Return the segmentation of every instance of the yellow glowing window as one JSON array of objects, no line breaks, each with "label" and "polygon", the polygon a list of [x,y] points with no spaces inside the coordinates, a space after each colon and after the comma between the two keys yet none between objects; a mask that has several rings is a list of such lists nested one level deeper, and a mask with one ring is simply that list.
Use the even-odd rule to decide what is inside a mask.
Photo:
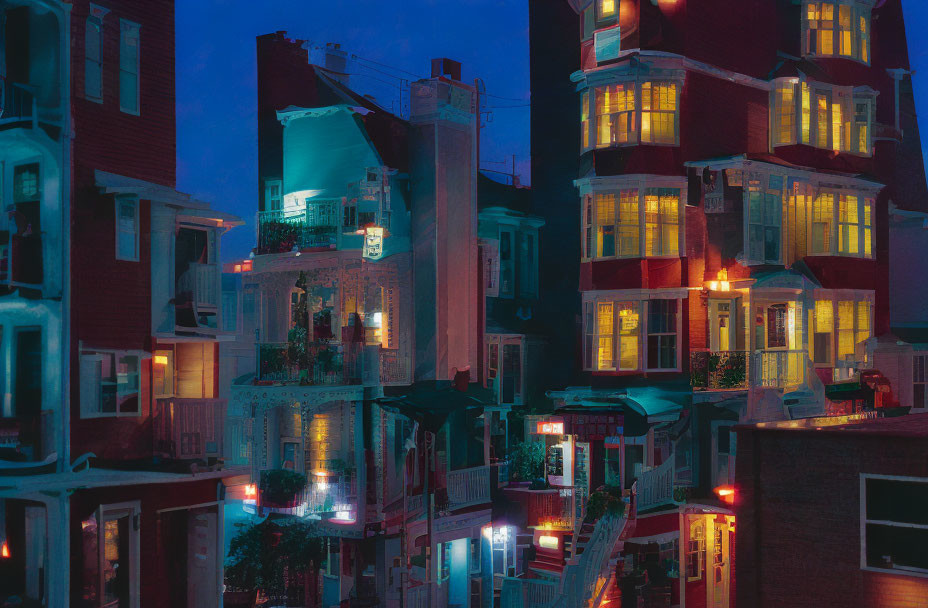
[{"label": "yellow glowing window", "polygon": [[543,535],[539,537],[539,546],[543,548],[550,549],[557,549],[559,545],[559,540],[557,536]]},{"label": "yellow glowing window", "polygon": [[851,7],[848,5],[840,5],[839,10],[838,26],[839,28],[839,54],[843,56],[852,56],[853,52],[852,45],[852,41],[853,31],[852,26]]},{"label": "yellow glowing window", "polygon": [[810,143],[810,137],[811,108],[810,101],[810,90],[808,85],[806,82],[802,82],[801,87],[801,102],[802,106],[801,113],[801,126],[802,136],[801,138],[803,143]]},{"label": "yellow glowing window", "polygon": [[618,247],[618,255],[627,257],[635,257],[640,256],[640,238],[639,193],[637,189],[621,191],[619,196]]},{"label": "yellow glowing window", "polygon": [[597,307],[597,362],[596,369],[603,370],[609,370],[614,369],[613,350],[614,322],[614,307],[612,302],[600,302]]},{"label": "yellow glowing window", "polygon": [[600,0],[599,5],[600,9],[599,14],[600,18],[609,17],[615,15],[616,9],[615,0]]},{"label": "yellow glowing window", "polygon": [[855,303],[851,301],[840,301],[837,303],[838,313],[837,323],[838,335],[838,349],[837,353],[840,360],[844,360],[847,356],[853,356],[855,349],[855,328],[854,323],[855,307]]},{"label": "yellow glowing window", "polygon": [[645,256],[675,256],[679,254],[679,210],[680,198],[679,189],[671,189],[654,188],[647,190],[645,196]]},{"label": "yellow glowing window", "polygon": [[635,125],[635,83],[623,83],[595,88],[597,146],[606,146],[618,143],[628,143],[634,141]]},{"label": "yellow glowing window", "polygon": [[642,117],[641,138],[643,142],[658,143],[676,143],[676,135],[677,84],[673,83],[661,82],[644,82],[642,86]]},{"label": "yellow glowing window", "polygon": [[834,194],[823,193],[813,202],[812,223],[812,254],[826,254],[831,253],[831,236],[834,217]]},{"label": "yellow glowing window", "polygon": [[860,229],[858,207],[858,200],[857,196],[839,195],[838,234],[838,249],[839,253],[855,255],[859,250],[859,233]]},{"label": "yellow glowing window", "polygon": [[639,304],[635,302],[617,303],[618,314],[619,358],[619,370],[636,370],[639,366],[638,360],[639,344]]},{"label": "yellow glowing window", "polygon": [[871,337],[871,329],[870,325],[871,307],[870,303],[866,301],[861,301],[857,303],[857,331],[855,339],[855,344],[859,344]]},{"label": "yellow glowing window", "polygon": [[832,146],[834,151],[839,151],[843,148],[841,144],[842,138],[842,116],[841,105],[838,103],[833,103],[831,108],[832,112]]},{"label": "yellow glowing window", "polygon": [[816,126],[817,132],[817,146],[821,148],[829,148],[829,142],[828,132],[829,126],[829,103],[826,95],[820,94],[816,94],[817,122]]},{"label": "yellow glowing window", "polygon": [[817,300],[815,303],[815,333],[828,333],[832,332],[834,327],[833,308],[831,300]]},{"label": "yellow glowing window", "polygon": [[872,213],[873,199],[864,199],[863,213],[864,212],[863,230],[864,252],[865,256],[870,257],[872,256]]},{"label": "yellow glowing window", "polygon": [[786,144],[793,143],[795,139],[795,85],[791,83],[787,83],[778,85],[776,93],[776,123],[775,128],[776,144]]},{"label": "yellow glowing window", "polygon": [[869,34],[867,22],[867,19],[864,15],[859,18],[860,53],[860,58],[864,63],[869,63]]},{"label": "yellow glowing window", "polygon": [[615,203],[615,194],[595,194],[596,218],[596,257],[614,257],[616,248]]},{"label": "yellow glowing window", "polygon": [[582,140],[582,148],[585,149],[589,148],[590,143],[589,122],[589,99],[590,95],[588,91],[581,94],[581,118]]}]

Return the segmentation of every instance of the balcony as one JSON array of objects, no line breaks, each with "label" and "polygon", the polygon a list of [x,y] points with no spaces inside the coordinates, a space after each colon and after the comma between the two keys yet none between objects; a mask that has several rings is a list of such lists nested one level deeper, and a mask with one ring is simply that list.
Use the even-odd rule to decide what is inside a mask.
[{"label": "balcony", "polygon": [[670,458],[659,466],[643,472],[637,482],[637,510],[642,511],[674,503],[673,493],[674,487],[674,458]]},{"label": "balcony", "polygon": [[552,606],[559,590],[559,582],[542,579],[534,579],[510,577],[501,577],[501,583],[500,604],[501,608],[544,608]]},{"label": "balcony", "polygon": [[337,344],[316,342],[303,349],[303,344],[293,343],[261,343],[257,345],[257,359],[258,367],[256,376],[258,383],[294,383],[329,386],[362,384],[365,364],[364,349],[378,347],[367,347],[358,343]]},{"label": "balcony", "polygon": [[54,411],[45,410],[36,415],[11,418],[0,418],[0,469],[33,469],[37,466],[42,466],[53,461],[56,454],[56,438],[54,424]]},{"label": "balcony", "polygon": [[188,399],[171,397],[155,400],[153,416],[154,448],[155,453],[166,458],[179,460],[221,458],[223,453],[223,438],[226,401],[221,399]]},{"label": "balcony", "polygon": [[781,351],[763,351],[755,353],[751,365],[751,371],[752,385],[759,387],[785,389],[798,387],[805,383],[805,371],[809,360],[808,351],[804,350],[785,350]]},{"label": "balcony", "polygon": [[290,252],[294,249],[334,248],[337,243],[339,227],[335,225],[312,225],[309,221],[305,210],[288,211],[280,210],[259,212],[258,222],[259,226],[258,247],[258,254],[266,254]]},{"label": "balcony", "polygon": [[748,353],[744,351],[726,351],[722,352],[694,351],[690,353],[690,366],[691,384],[695,390],[717,390],[746,389],[748,385]]},{"label": "balcony", "polygon": [[550,527],[554,529],[573,530],[575,519],[575,490],[570,487],[542,490],[521,490],[528,493],[527,508],[527,526]]},{"label": "balcony", "polygon": [[0,74],[0,125],[19,125],[19,123],[26,123],[33,128],[38,128],[38,107],[35,87],[12,81]]},{"label": "balcony", "polygon": [[357,500],[357,479],[344,477],[336,478],[317,477],[309,482],[305,491],[305,497],[306,513],[319,514],[354,510],[343,508],[355,504]]},{"label": "balcony", "polygon": [[215,264],[190,263],[186,271],[178,278],[176,288],[176,303],[178,325],[185,327],[200,327],[212,329],[217,329],[217,323],[219,304],[219,267]]},{"label": "balcony", "polygon": [[490,499],[490,469],[487,465],[459,470],[453,470],[448,473],[446,478],[449,510],[453,510],[480,504],[489,503]]}]

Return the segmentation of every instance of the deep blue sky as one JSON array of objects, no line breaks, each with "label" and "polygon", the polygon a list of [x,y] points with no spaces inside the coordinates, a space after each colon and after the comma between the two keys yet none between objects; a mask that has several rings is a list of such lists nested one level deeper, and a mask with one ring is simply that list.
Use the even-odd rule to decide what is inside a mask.
[{"label": "deep blue sky", "polygon": [[[256,84],[255,36],[286,29],[291,37],[308,40],[315,44],[340,43],[343,49],[366,60],[353,63],[353,85],[372,95],[388,108],[398,96],[397,77],[415,78],[394,68],[428,77],[430,58],[445,56],[462,62],[465,82],[480,77],[486,84],[493,115],[483,131],[482,167],[506,171],[512,154],[516,154],[516,170],[525,182],[529,181],[528,1],[565,1],[561,0],[356,0],[350,2],[313,0],[179,0],[176,7],[178,189],[212,203],[214,207],[240,215],[247,223],[223,238],[223,259],[244,258],[254,245],[257,183]],[[928,111],[928,45],[922,33],[928,25],[928,1],[904,0],[920,117]],[[928,137],[928,125],[922,125],[923,141]],[[394,66],[388,69],[371,61]]]}]

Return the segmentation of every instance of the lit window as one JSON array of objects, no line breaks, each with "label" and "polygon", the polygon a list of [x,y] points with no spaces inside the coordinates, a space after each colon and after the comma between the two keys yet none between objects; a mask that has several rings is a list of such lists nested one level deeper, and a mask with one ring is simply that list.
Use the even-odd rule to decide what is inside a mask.
[{"label": "lit window", "polygon": [[858,254],[859,250],[860,219],[858,197],[854,196],[841,194],[839,198],[838,229],[838,253],[854,255]]},{"label": "lit window", "polygon": [[814,254],[827,254],[831,253],[831,235],[833,230],[834,216],[834,195],[829,193],[823,193],[818,196],[813,203],[812,222],[812,241],[811,252]]},{"label": "lit window", "polygon": [[796,117],[795,108],[795,86],[791,83],[779,84],[776,88],[776,117],[774,134],[775,140],[775,144],[789,144],[795,142],[795,121]]},{"label": "lit window", "polygon": [[855,59],[869,64],[869,32],[870,6],[851,0],[843,0],[828,2],[805,0],[805,9],[803,13],[803,54],[824,57],[839,57]]},{"label": "lit window", "polygon": [[864,532],[861,544],[861,562],[867,568],[890,571],[900,574],[928,575],[928,553],[924,549],[928,544],[928,478],[898,477],[882,477],[862,475],[861,495]]},{"label": "lit window", "polygon": [[645,255],[649,257],[654,256],[679,256],[679,218],[680,195],[678,189],[664,188],[651,188],[645,192]]},{"label": "lit window", "polygon": [[[609,193],[599,193],[585,199],[584,218],[585,258],[606,259],[610,258],[659,257],[678,256],[680,251],[681,188],[632,188]],[[645,238],[640,238],[643,226]]]},{"label": "lit window", "polygon": [[139,114],[140,72],[140,30],[140,25],[124,20],[120,20],[120,70],[119,74],[120,108],[124,113]]},{"label": "lit window", "polygon": [[116,198],[116,260],[139,261],[139,225],[138,200],[133,198]]},{"label": "lit window", "polygon": [[615,0],[598,0],[599,9],[599,17],[607,17],[614,16],[616,12],[616,4]]},{"label": "lit window", "polygon": [[585,368],[597,371],[678,370],[677,354],[680,301],[676,299],[654,299],[649,301],[589,301],[584,304],[585,353],[584,360]]},{"label": "lit window", "polygon": [[[647,81],[642,83],[627,82],[597,87],[593,90],[595,117],[596,147],[638,143],[678,144],[679,85],[675,82],[657,81]],[[581,120],[587,117],[583,114]]]},{"label": "lit window", "polygon": [[677,85],[673,83],[659,82],[644,82],[642,88],[641,142],[676,144],[677,90]]},{"label": "lit window", "polygon": [[581,132],[582,142],[581,140],[582,149],[585,150],[590,147],[590,137],[589,128],[590,130],[589,111],[590,95],[589,91],[584,91],[581,96]]},{"label": "lit window", "polygon": [[706,528],[704,519],[700,517],[691,521],[689,528],[689,532],[686,555],[686,574],[688,582],[702,579],[705,566]]},{"label": "lit window", "polygon": [[618,348],[619,370],[634,370],[639,368],[639,307],[637,302],[626,302],[617,304],[618,310]]},{"label": "lit window", "polygon": [[863,252],[866,257],[872,257],[872,219],[873,199],[869,198],[862,199],[863,209],[863,236],[864,248]]},{"label": "lit window", "polygon": [[805,82],[797,83],[786,80],[778,82],[771,95],[772,132],[771,141],[773,146],[797,144],[796,131],[797,119],[799,125],[798,142],[829,150],[871,156],[871,130],[873,99],[866,93],[855,93],[852,89],[816,83],[812,84]]},{"label": "lit window", "polygon": [[862,357],[857,357],[857,346],[870,337],[870,303],[866,301],[838,301],[837,306],[837,337],[838,341],[837,358],[839,362],[852,362],[862,360]]},{"label": "lit window", "polygon": [[614,306],[612,302],[600,302],[597,306],[596,326],[597,328],[597,354],[596,369],[601,370],[610,370],[615,368],[613,358],[614,314]]},{"label": "lit window", "polygon": [[829,300],[816,300],[814,311],[813,338],[812,346],[814,363],[819,364],[828,365],[832,365],[832,348],[834,325],[833,301]]}]

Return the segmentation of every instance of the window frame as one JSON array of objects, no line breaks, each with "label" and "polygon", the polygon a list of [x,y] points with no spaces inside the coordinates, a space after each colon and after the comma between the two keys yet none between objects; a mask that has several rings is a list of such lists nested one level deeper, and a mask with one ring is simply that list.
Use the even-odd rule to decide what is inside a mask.
[{"label": "window frame", "polygon": [[[84,39],[84,83],[83,96],[86,100],[101,104],[103,103],[103,78],[104,32],[104,19],[109,10],[92,3],[91,2],[89,14],[85,20]],[[99,88],[96,94],[88,91],[87,67],[91,63],[95,64],[100,77],[97,83]],[[96,29],[97,45],[97,55],[96,59],[89,57],[87,41],[91,33],[91,28]]]},{"label": "window frame", "polygon": [[140,545],[141,511],[140,501],[128,501],[120,503],[102,504],[98,506],[94,513],[98,523],[97,542],[97,573],[99,577],[99,607],[106,606],[103,602],[105,546],[105,522],[128,517],[128,523],[127,529],[129,534],[128,544],[129,550],[129,608],[138,608],[140,599]]},{"label": "window frame", "polygon": [[[872,22],[872,7],[868,3],[851,0],[831,0],[827,3],[820,0],[803,0],[801,8],[801,27],[802,33],[801,44],[803,57],[838,59],[850,60],[869,66],[872,60],[871,26]],[[826,4],[832,7],[831,28],[811,27],[811,21],[822,22],[821,18],[813,20],[809,18],[811,8],[815,7],[816,15],[821,15],[820,10]],[[819,52],[812,44],[812,32],[830,32],[832,40],[832,53]],[[848,7],[850,30],[841,29],[841,7]],[[851,33],[849,40],[851,48],[848,53],[841,52],[844,41],[843,32]],[[818,43],[818,34],[815,41]]]},{"label": "window frame", "polygon": [[[923,410],[928,408],[928,352],[924,351],[913,351],[912,358],[912,383],[913,387],[912,398],[912,408]],[[922,386],[922,398],[920,403],[916,403],[916,387]]]},{"label": "window frame", "polygon": [[[143,397],[142,382],[144,361],[150,360],[151,354],[142,351],[102,349],[89,348],[81,344],[79,348],[78,370],[80,387],[79,392],[79,407],[81,419],[105,418],[137,418],[142,416],[143,408]],[[131,357],[135,358],[137,362],[137,408],[133,411],[120,412],[119,403],[119,372],[114,369],[114,378],[117,401],[115,411],[111,412],[102,411],[104,381],[102,375],[102,362],[104,356],[113,356],[114,366],[118,366],[120,359]],[[84,362],[99,361],[101,366],[99,371],[101,375],[96,379],[96,408],[92,410],[89,403],[85,403],[85,397],[89,397],[89,393],[84,392],[90,388],[84,386]],[[176,365],[176,352],[171,364],[175,365],[173,391],[177,394]]]},{"label": "window frame", "polygon": [[[581,153],[592,150],[642,145],[676,147],[680,146],[681,110],[684,79],[672,74],[658,74],[650,78],[635,77],[627,78],[620,78],[594,83],[579,91],[581,95],[581,123],[586,122],[588,126],[588,134],[581,133]],[[653,141],[654,129],[650,127],[651,140],[644,140],[642,133],[643,114],[669,114],[671,111],[651,108],[654,88],[660,85],[673,85],[674,107],[672,112],[673,116],[674,141]],[[623,142],[615,142],[599,143],[600,123],[600,116],[612,117],[629,113],[628,121],[627,140]],[[631,94],[633,107],[622,111],[598,113],[598,102],[604,90],[610,87],[623,87],[623,95],[627,98]],[[646,110],[643,95],[646,84],[652,92]],[[588,117],[588,121],[583,121],[584,116]],[[612,130],[610,122],[610,135]]]},{"label": "window frame", "polygon": [[[868,158],[873,157],[873,125],[875,121],[875,93],[866,87],[846,87],[791,77],[772,80],[769,97],[768,126],[770,151],[774,152],[777,147],[795,145],[807,145],[818,149]],[[788,140],[780,138],[783,121],[789,117],[790,128]],[[792,88],[791,101],[786,105],[782,91]],[[840,120],[837,147],[835,131],[836,110]],[[858,119],[863,115],[857,111],[860,105],[865,106],[866,122]],[[866,139],[866,151],[861,151],[860,140],[863,132]],[[825,100],[824,112],[820,113],[818,102],[821,98]],[[820,129],[824,124],[824,132]]]},{"label": "window frame", "polygon": [[[486,347],[483,353],[486,372],[484,386],[494,392],[498,404],[505,405],[520,405],[524,403],[526,375],[525,371],[526,349],[525,336],[520,334],[493,334],[487,333],[485,337]],[[519,350],[519,372],[518,385],[513,390],[513,399],[511,403],[502,401],[503,389],[504,359],[506,346],[517,346]],[[495,359],[495,367],[491,366],[491,361]],[[491,354],[492,350],[496,350],[494,358]]]},{"label": "window frame", "polygon": [[[114,196],[115,220],[115,259],[121,261],[140,262],[140,202],[138,196]],[[130,257],[125,257],[121,255],[120,246],[121,235],[129,233],[122,230],[120,224],[120,206],[128,203],[134,206],[134,229],[133,242],[134,255]]]},{"label": "window frame", "polygon": [[[581,254],[583,262],[625,259],[679,259],[685,256],[685,221],[688,191],[685,182],[645,176],[617,181],[610,180],[582,187],[581,200]],[[658,195],[658,234],[662,235],[665,226],[671,226],[672,222],[664,221],[665,214],[660,206],[661,191],[674,190],[678,191],[677,214],[677,253],[663,253],[663,239],[659,239],[662,253],[648,256],[648,216],[647,197]],[[608,200],[612,200],[611,224],[614,243],[612,255],[600,255],[600,205]],[[623,204],[630,203],[625,195],[632,192],[636,192],[637,210],[637,223],[623,222]],[[638,244],[637,251],[631,254],[622,253],[623,234],[628,234],[627,229],[634,227]]]},{"label": "window frame", "polygon": [[[813,301],[811,323],[808,334],[812,337],[808,345],[811,350],[810,357],[815,367],[841,369],[851,367],[855,368],[868,362],[859,360],[847,361],[839,356],[840,335],[841,331],[851,331],[856,350],[857,338],[862,332],[860,320],[860,305],[866,302],[868,309],[867,330],[869,334],[865,340],[874,337],[875,292],[866,290],[843,290],[815,289],[813,296]],[[815,332],[818,323],[817,302],[831,302],[831,309],[832,319],[829,344],[830,352],[829,362],[815,362],[814,334],[826,332]],[[851,302],[853,306],[853,329],[839,329],[839,302]]]},{"label": "window frame", "polygon": [[[672,289],[663,291],[622,290],[597,293],[586,292],[583,301],[583,367],[584,371],[624,375],[648,373],[682,373],[683,331],[683,313],[687,295],[680,290]],[[649,325],[650,303],[654,300],[676,300],[675,357],[675,368],[648,368],[648,338],[651,334]],[[619,362],[622,335],[617,321],[620,315],[618,311],[627,304],[637,304],[638,324],[636,336],[638,347],[638,363],[635,369],[621,369]],[[611,337],[612,367],[600,367],[598,359],[599,355],[599,341],[601,337]],[[608,335],[600,333],[599,322],[599,307],[603,304],[612,306],[612,329]],[[671,335],[671,332],[659,332],[660,335]]]},{"label": "window frame", "polygon": [[[135,116],[140,116],[141,104],[141,25],[137,23],[121,18],[120,23],[119,54],[119,79],[118,83],[119,99],[119,107],[121,112]],[[127,36],[134,29],[136,37],[136,47],[135,70],[134,75],[136,76],[135,89],[135,98],[136,104],[135,108],[131,108],[123,106],[122,93],[124,84],[123,76],[123,72],[131,74],[131,70],[123,69],[123,59],[124,41],[128,39]]]},{"label": "window frame", "polygon": [[871,479],[913,483],[923,483],[928,484],[928,477],[904,476],[860,473],[860,568],[865,571],[887,573],[898,575],[922,578],[928,578],[928,570],[917,569],[883,568],[875,566],[870,566],[867,562],[867,525],[871,524],[910,529],[928,530],[928,524],[917,524],[887,520],[870,520],[867,515],[867,481]]}]

